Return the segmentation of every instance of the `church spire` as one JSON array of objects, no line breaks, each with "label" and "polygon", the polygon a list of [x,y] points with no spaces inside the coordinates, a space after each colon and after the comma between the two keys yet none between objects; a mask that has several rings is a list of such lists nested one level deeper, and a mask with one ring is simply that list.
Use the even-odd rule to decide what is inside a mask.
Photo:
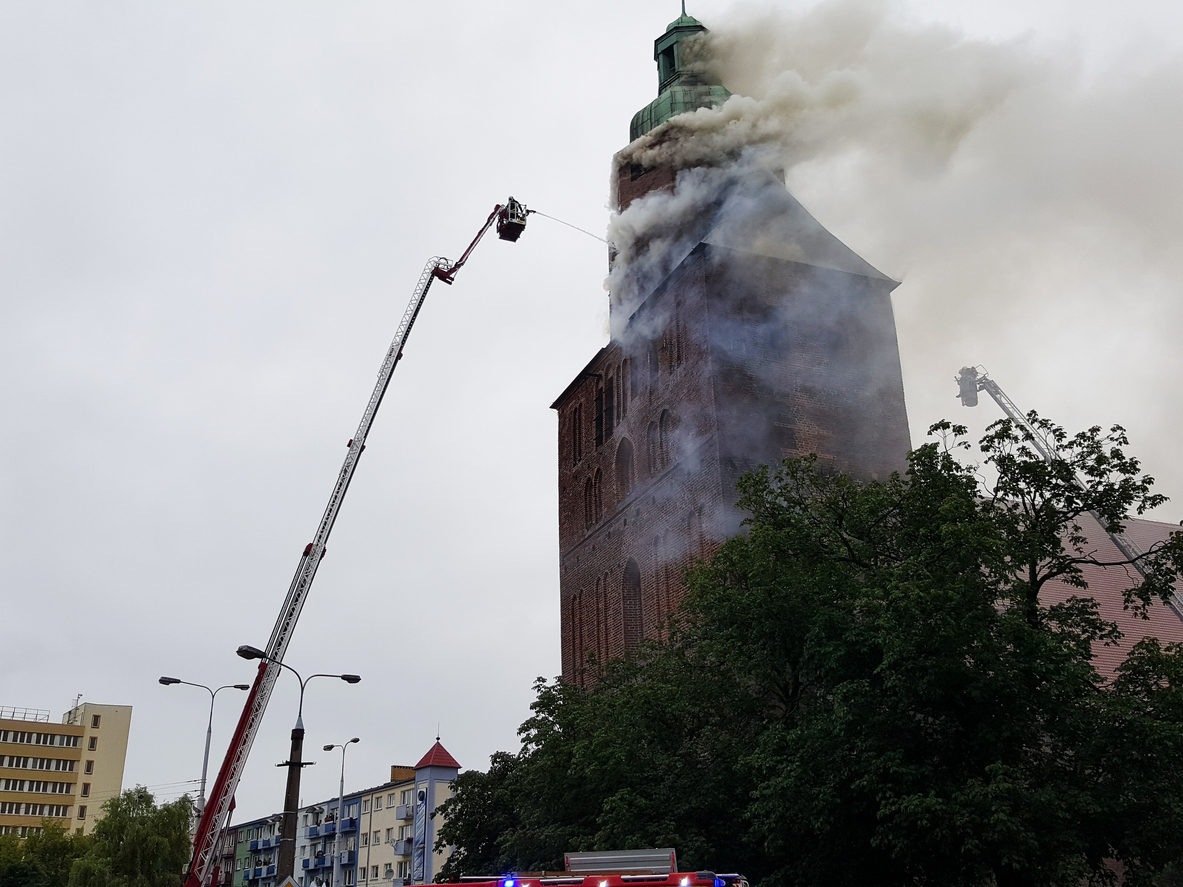
[{"label": "church spire", "polygon": [[654,56],[658,69],[658,98],[634,116],[630,129],[630,141],[650,131],[673,116],[702,107],[713,107],[723,103],[731,94],[726,88],[705,76],[700,65],[692,65],[685,42],[707,32],[707,28],[697,19],[687,14],[685,0],[682,0],[680,17],[668,25],[664,34],[655,41]]}]

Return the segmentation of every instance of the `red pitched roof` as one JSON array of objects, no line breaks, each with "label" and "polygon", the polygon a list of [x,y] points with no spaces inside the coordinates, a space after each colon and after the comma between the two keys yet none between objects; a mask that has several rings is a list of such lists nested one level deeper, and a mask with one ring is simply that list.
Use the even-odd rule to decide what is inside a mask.
[{"label": "red pitched roof", "polygon": [[438,739],[437,739],[433,746],[415,766],[416,770],[426,767],[435,766],[459,769],[460,765],[442,745]]},{"label": "red pitched roof", "polygon": [[[1062,601],[1073,595],[1093,597],[1099,602],[1099,616],[1117,624],[1123,635],[1122,641],[1113,646],[1094,645],[1094,662],[1101,675],[1112,675],[1136,643],[1147,637],[1157,638],[1162,644],[1183,643],[1183,620],[1169,607],[1158,601],[1153,602],[1143,620],[1124,607],[1123,591],[1139,584],[1140,578],[1135,570],[1124,568],[1108,568],[1085,565],[1081,567],[1088,586],[1087,592],[1055,581],[1045,586],[1041,599],[1046,604]],[[1126,528],[1126,537],[1144,552],[1180,528],[1175,525],[1140,519],[1130,519]],[[1087,516],[1082,516],[1081,521],[1099,560],[1120,560],[1121,555],[1100,525]]]}]

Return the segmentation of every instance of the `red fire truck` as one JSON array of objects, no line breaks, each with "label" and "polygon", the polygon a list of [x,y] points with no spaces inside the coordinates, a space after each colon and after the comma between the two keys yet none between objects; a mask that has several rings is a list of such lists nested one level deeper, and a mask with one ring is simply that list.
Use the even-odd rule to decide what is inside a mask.
[{"label": "red fire truck", "polygon": [[498,877],[464,877],[461,883],[466,887],[749,887],[747,879],[736,873],[720,874],[709,871],[679,872],[675,852],[672,848],[646,850],[610,851],[565,854],[564,872],[517,873]]}]

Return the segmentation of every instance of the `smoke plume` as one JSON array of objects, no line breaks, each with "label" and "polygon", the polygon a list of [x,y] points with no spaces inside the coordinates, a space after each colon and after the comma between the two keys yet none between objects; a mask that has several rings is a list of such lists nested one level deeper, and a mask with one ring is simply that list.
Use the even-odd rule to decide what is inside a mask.
[{"label": "smoke plume", "polygon": [[624,153],[626,163],[683,167],[676,194],[641,198],[611,222],[611,240],[622,248],[608,285],[615,305],[628,306],[692,248],[667,221],[717,212],[721,162],[782,170],[789,189],[823,224],[885,274],[903,282],[894,296],[914,442],[929,423],[945,415],[976,427],[999,417],[989,405],[969,415],[955,404],[950,378],[964,363],[984,364],[1023,408],[1034,408],[1072,428],[1118,422],[1130,428],[1136,450],[1167,494],[1183,496],[1183,468],[1175,465],[1173,441],[1180,429],[1174,382],[1183,366],[1174,342],[1183,326],[1183,301],[1177,297],[1183,229],[1183,133],[1175,107],[1183,82],[1180,58],[1088,70],[1072,53],[1027,40],[1003,42],[971,40],[949,28],[908,24],[897,5],[880,0],[830,0],[803,12],[748,9],[708,22],[710,63],[734,95],[721,107],[686,114],[631,144]]}]

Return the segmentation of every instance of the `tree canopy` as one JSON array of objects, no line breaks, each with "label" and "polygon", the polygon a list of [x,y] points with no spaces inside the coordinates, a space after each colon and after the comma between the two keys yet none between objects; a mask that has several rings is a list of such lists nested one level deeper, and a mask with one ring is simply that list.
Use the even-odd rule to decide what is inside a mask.
[{"label": "tree canopy", "polygon": [[187,796],[158,807],[147,788],[137,786],[105,802],[102,816],[91,835],[70,834],[62,823],[44,819],[40,829],[23,838],[13,834],[0,835],[0,887],[177,887],[182,883],[185,864],[189,861],[191,850],[189,834],[191,803]]},{"label": "tree canopy", "polygon": [[103,806],[103,817],[96,825],[90,850],[72,865],[68,887],[177,887],[182,883],[185,866],[191,857],[189,830],[193,807],[188,797],[158,806],[152,794],[144,786],[136,786],[107,801]]},{"label": "tree canopy", "polygon": [[[762,885],[1049,885],[1113,883],[1119,870],[1128,885],[1157,883],[1183,853],[1183,786],[1171,766],[1183,756],[1183,650],[1148,639],[1136,645],[1115,676],[1097,672],[1092,652],[1121,636],[1087,593],[1087,565],[1131,569],[1126,605],[1140,614],[1183,576],[1183,536],[1128,558],[1103,560],[1091,522],[1120,533],[1130,517],[1162,504],[1119,428],[1069,434],[1032,414],[1032,427],[1056,443],[1060,461],[1040,457],[1025,430],[1006,420],[991,426],[972,465],[961,427],[934,425],[932,441],[912,452],[905,474],[868,482],[822,469],[814,459],[793,459],[742,478],[739,502],[748,515],[744,532],[688,572],[689,595],[665,638],[610,666],[590,690],[540,679],[518,753],[497,755],[488,773],[465,772],[442,812],[439,844],[457,846],[444,876],[560,867],[564,851],[673,845],[683,867],[743,871]],[[1080,591],[1051,603],[1041,593],[1055,579]]]}]

